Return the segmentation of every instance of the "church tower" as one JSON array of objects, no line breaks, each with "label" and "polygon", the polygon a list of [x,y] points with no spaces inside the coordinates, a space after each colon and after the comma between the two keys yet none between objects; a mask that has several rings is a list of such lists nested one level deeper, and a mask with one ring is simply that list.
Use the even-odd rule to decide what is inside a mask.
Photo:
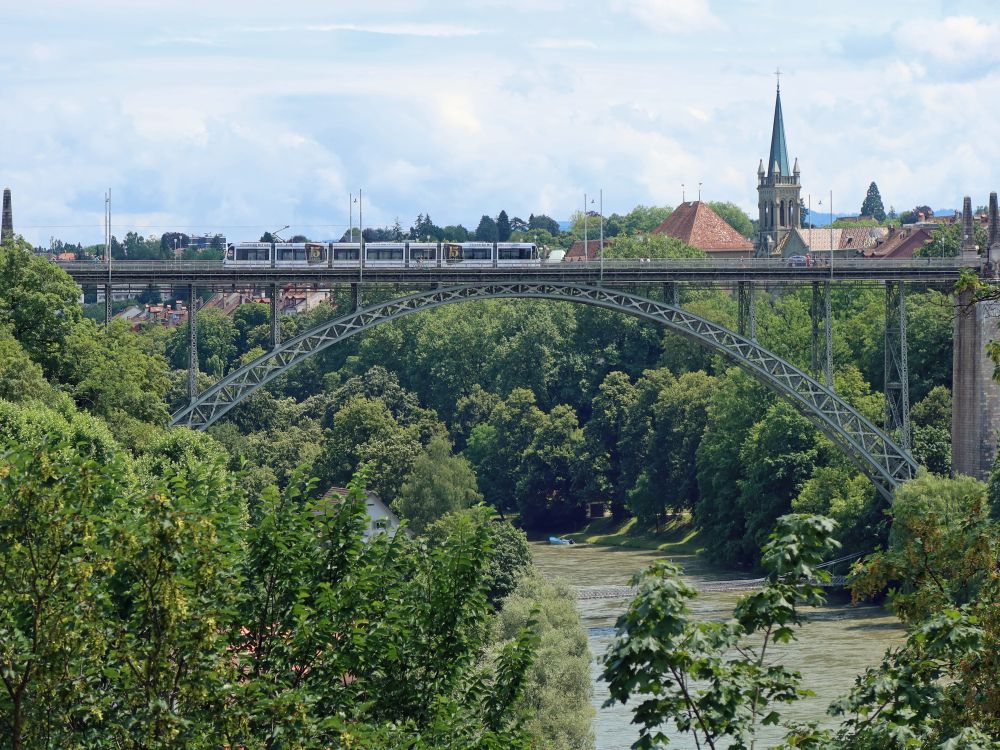
[{"label": "church tower", "polygon": [[797,159],[790,170],[783,120],[779,82],[777,90],[769,158],[766,167],[762,160],[758,168],[759,226],[756,244],[756,256],[761,257],[779,254],[782,242],[792,229],[800,227],[800,196],[801,188],[799,167]]}]

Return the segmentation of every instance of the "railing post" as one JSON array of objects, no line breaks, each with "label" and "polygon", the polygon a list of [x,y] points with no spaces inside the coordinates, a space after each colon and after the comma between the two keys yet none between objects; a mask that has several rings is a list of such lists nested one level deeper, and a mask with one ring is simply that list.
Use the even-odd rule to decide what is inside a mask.
[{"label": "railing post", "polygon": [[753,282],[741,281],[737,283],[738,297],[738,333],[752,340],[756,340],[756,319],[755,288]]},{"label": "railing post", "polygon": [[279,298],[281,291],[278,283],[272,283],[270,291],[270,342],[272,350],[280,345],[280,322],[279,318],[280,314]]},{"label": "railing post", "polygon": [[901,446],[908,451],[911,445],[909,407],[906,314],[904,283],[900,282],[886,282],[885,287],[884,387],[886,400],[885,428],[887,432],[899,430]]},{"label": "railing post", "polygon": [[195,286],[191,283],[188,287],[188,380],[188,394],[190,401],[194,402],[198,394],[197,384],[198,362],[197,337],[196,308],[196,301]]}]

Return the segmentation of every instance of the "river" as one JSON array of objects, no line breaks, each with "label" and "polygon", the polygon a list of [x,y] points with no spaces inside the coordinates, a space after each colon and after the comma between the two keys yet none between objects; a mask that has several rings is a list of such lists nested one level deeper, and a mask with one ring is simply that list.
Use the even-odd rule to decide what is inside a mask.
[{"label": "river", "polygon": [[[829,702],[849,689],[857,675],[867,667],[877,664],[886,648],[902,642],[903,631],[895,617],[878,606],[856,606],[838,602],[807,611],[810,621],[798,632],[798,641],[773,647],[775,656],[783,664],[802,673],[803,683],[817,695],[780,710],[787,719],[819,721],[823,725],[834,725],[837,721],[824,714]],[[561,546],[538,542],[531,544],[535,565],[545,577],[562,577],[574,586],[623,585],[636,572],[663,557],[662,553],[585,545]],[[597,712],[594,726],[597,750],[626,750],[638,737],[638,730],[631,723],[630,706],[601,707],[608,696],[607,686],[599,679],[601,668],[599,662],[612,639],[615,620],[627,606],[626,599],[582,600],[577,606],[587,632],[593,660],[591,670],[594,686],[593,702]],[[701,593],[690,605],[695,617],[721,620],[730,616],[741,592]],[[669,558],[683,568],[685,576],[695,586],[698,582],[747,577],[713,568],[695,556],[678,556]],[[690,734],[671,736],[671,747],[695,748]],[[766,743],[776,741],[782,737],[779,730],[761,738]]]}]

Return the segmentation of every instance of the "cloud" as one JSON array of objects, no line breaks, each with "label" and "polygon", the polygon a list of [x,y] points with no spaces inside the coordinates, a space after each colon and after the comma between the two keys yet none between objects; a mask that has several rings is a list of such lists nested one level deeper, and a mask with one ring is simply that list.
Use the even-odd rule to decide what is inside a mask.
[{"label": "cloud", "polygon": [[955,67],[976,66],[987,74],[990,63],[1000,61],[1000,24],[989,23],[970,16],[953,16],[942,19],[916,19],[904,23],[895,34],[897,43],[902,48],[945,65]]},{"label": "cloud", "polygon": [[593,50],[598,48],[597,44],[591,40],[579,38],[543,38],[534,42],[531,46],[537,49],[558,50],[580,50],[582,49]]},{"label": "cloud", "polygon": [[707,0],[616,0],[613,7],[616,11],[628,13],[654,31],[671,34],[683,34],[723,28],[723,23],[712,13]]},{"label": "cloud", "polygon": [[307,32],[318,33],[341,32],[353,32],[392,36],[401,36],[443,38],[449,38],[475,36],[483,33],[481,29],[464,25],[440,23],[409,23],[375,24],[332,23],[328,24],[287,25],[243,27],[243,32],[269,34],[294,32],[298,33]]}]

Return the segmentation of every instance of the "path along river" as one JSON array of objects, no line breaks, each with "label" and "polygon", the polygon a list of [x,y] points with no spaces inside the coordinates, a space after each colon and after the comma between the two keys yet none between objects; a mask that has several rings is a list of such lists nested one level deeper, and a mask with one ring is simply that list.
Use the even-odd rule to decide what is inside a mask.
[{"label": "path along river", "polygon": [[[818,694],[782,711],[785,717],[803,721],[809,718],[831,726],[836,721],[824,715],[829,702],[849,689],[855,677],[867,667],[877,664],[886,648],[901,643],[903,632],[896,619],[884,609],[874,606],[853,606],[839,601],[821,608],[807,610],[810,621],[799,633],[798,640],[790,644],[777,646],[773,652],[781,663],[802,673],[804,685]],[[583,587],[626,584],[631,575],[664,556],[654,552],[585,545],[564,546],[532,543],[535,565],[545,577],[564,577],[572,586]],[[600,669],[599,661],[612,639],[615,620],[627,606],[627,599],[597,599],[577,602],[582,622],[588,633],[593,660],[591,669],[594,685],[596,750],[626,750],[638,736],[638,730],[631,724],[631,706],[600,707],[608,696],[607,686],[599,679]],[[741,592],[701,593],[691,604],[694,616],[721,620],[730,616]],[[697,557],[679,556],[670,558],[683,568],[685,575],[693,585],[703,582],[747,577],[713,568]],[[671,747],[695,748],[691,735],[671,737]],[[765,744],[780,739],[781,732],[764,738]]]}]

